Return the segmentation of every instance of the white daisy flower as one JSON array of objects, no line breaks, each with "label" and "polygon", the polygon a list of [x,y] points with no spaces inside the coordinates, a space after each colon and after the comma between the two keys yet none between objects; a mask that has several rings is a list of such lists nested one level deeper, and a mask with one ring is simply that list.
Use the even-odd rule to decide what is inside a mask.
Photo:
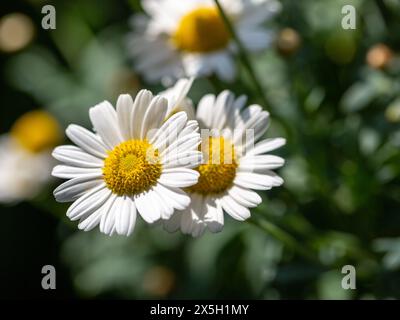
[{"label": "white daisy flower", "polygon": [[173,232],[179,229],[184,233],[197,237],[203,234],[207,228],[212,232],[219,232],[224,226],[224,211],[236,220],[243,221],[250,217],[250,208],[255,207],[261,203],[262,199],[254,190],[267,190],[279,186],[283,183],[283,179],[271,170],[281,167],[285,160],[277,156],[264,154],[280,147],[285,144],[285,139],[279,138],[260,140],[268,128],[269,122],[269,113],[265,111],[258,105],[252,105],[243,109],[248,99],[244,96],[237,98],[229,91],[224,91],[216,97],[212,95],[207,95],[200,100],[198,107],[196,117],[202,129],[211,129],[211,136],[202,136],[203,163],[196,169],[200,174],[199,180],[197,184],[185,190],[191,195],[191,206],[185,210],[176,212],[169,221],[164,221],[164,228],[168,231]]},{"label": "white daisy flower", "polygon": [[[132,56],[136,59],[134,67],[150,82],[156,82],[164,79],[179,78],[183,76],[207,76],[215,73],[220,79],[227,81],[233,81],[236,72],[235,63],[232,55],[235,51],[235,46],[228,30],[213,0],[187,0],[183,1],[171,0],[143,0],[142,5],[147,15],[139,14],[132,17],[132,26],[134,30],[128,37],[128,48]],[[221,4],[234,25],[235,31],[245,47],[250,52],[255,52],[267,48],[273,40],[273,32],[265,28],[264,22],[270,19],[280,8],[280,3],[275,0],[221,0]]]},{"label": "white daisy flower", "polygon": [[0,136],[0,202],[7,203],[14,203],[24,200],[28,200],[36,196],[51,179],[51,172],[54,162],[51,156],[51,149],[61,141],[61,130],[57,121],[49,114],[43,111],[32,111],[25,114],[15,122],[10,132]]},{"label": "white daisy flower", "polygon": [[79,220],[78,228],[87,231],[99,225],[100,231],[109,235],[116,233],[122,235],[130,235],[135,225],[137,213],[148,223],[153,223],[161,219],[168,219],[176,209],[183,210],[190,204],[190,198],[181,188],[190,186],[196,183],[199,175],[197,171],[191,169],[201,162],[202,156],[198,149],[200,141],[197,122],[187,120],[187,115],[183,112],[178,112],[165,121],[168,110],[168,102],[164,97],[154,96],[148,90],[141,90],[133,101],[130,95],[120,95],[115,110],[109,102],[105,101],[90,109],[89,115],[97,135],[77,125],[71,125],[66,129],[67,136],[78,146],[62,146],[55,149],[52,156],[65,163],[54,168],[53,175],[60,178],[71,179],[58,187],[54,192],[56,200],[60,202],[74,202],[67,212],[67,216],[74,221]]}]

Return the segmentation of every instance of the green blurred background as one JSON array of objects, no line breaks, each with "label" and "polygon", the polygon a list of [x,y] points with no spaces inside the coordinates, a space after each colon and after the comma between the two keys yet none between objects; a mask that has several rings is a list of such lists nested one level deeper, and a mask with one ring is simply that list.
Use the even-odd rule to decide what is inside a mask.
[{"label": "green blurred background", "polygon": [[[153,298],[366,299],[400,298],[400,58],[400,0],[297,1],[284,0],[281,12],[270,26],[276,29],[278,37],[274,47],[259,55],[251,57],[268,98],[273,123],[266,137],[284,136],[288,143],[279,153],[288,161],[279,172],[285,179],[285,186],[263,194],[264,203],[255,209],[250,223],[241,223],[226,219],[226,226],[221,234],[207,234],[199,239],[164,232],[160,227],[151,227],[139,222],[132,237],[107,237],[96,231],[81,233],[65,216],[66,206],[55,203],[51,195],[57,180],[32,201],[0,207],[1,222],[0,243],[0,297],[61,298]],[[25,112],[37,108],[47,109],[65,126],[72,122],[89,127],[88,108],[105,99],[115,103],[118,94],[127,92],[133,95],[142,87],[158,92],[164,88],[160,85],[149,85],[132,72],[132,63],[124,47],[130,15],[141,10],[139,1],[86,0],[80,1],[57,1],[20,0],[0,2],[0,46],[1,84],[0,133],[6,133],[17,118]],[[214,78],[197,80],[190,94],[196,103],[203,94],[229,88],[237,93],[249,93],[251,102],[260,102],[247,75],[237,62],[241,73],[234,84],[217,82]],[[57,290],[44,291],[41,287],[41,267],[50,264],[57,269]],[[351,3],[357,10],[357,30],[342,30],[341,7]],[[43,30],[41,9],[44,4],[54,4],[57,14],[57,30]],[[348,264],[354,265],[357,272],[357,290],[343,290],[341,268]],[[18,12],[17,20],[27,41],[20,46],[12,41],[22,34],[4,31],[5,19]]]}]

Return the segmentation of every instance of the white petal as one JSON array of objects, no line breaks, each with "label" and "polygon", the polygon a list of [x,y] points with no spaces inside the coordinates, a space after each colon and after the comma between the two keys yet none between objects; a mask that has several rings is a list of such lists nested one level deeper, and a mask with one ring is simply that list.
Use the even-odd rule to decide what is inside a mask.
[{"label": "white petal", "polygon": [[189,98],[185,98],[182,102],[180,106],[177,107],[175,112],[177,112],[182,111],[186,113],[189,120],[194,120],[195,118],[195,111],[193,101]]},{"label": "white petal", "polygon": [[81,219],[78,225],[78,229],[81,230],[85,231],[89,231],[93,229],[100,223],[102,215],[103,215],[104,211],[104,207],[100,207],[97,211],[93,212],[92,214]]},{"label": "white petal", "polygon": [[117,101],[116,108],[119,126],[121,134],[124,139],[125,140],[129,140],[132,138],[131,135],[131,128],[130,115],[132,111],[133,107],[133,101],[132,97],[128,94],[121,94],[118,99]]},{"label": "white petal", "polygon": [[163,168],[165,169],[172,168],[181,167],[190,168],[194,168],[198,166],[202,163],[203,157],[201,151],[191,151],[189,152],[185,152],[178,154],[173,154],[162,159]]},{"label": "white petal", "polygon": [[187,96],[193,84],[194,78],[195,77],[192,77],[188,79],[182,79],[178,80],[175,86],[175,90],[176,94],[175,99],[175,103],[176,105],[180,105]]},{"label": "white petal", "polygon": [[271,171],[270,174],[263,174],[243,172],[238,172],[233,183],[243,188],[247,188],[259,190],[268,190],[274,187],[279,186],[283,184],[283,179],[281,178]]},{"label": "white petal", "polygon": [[208,198],[206,201],[206,212],[204,216],[204,220],[209,230],[214,233],[220,232],[223,228],[224,224],[224,216],[222,208],[219,202],[220,201],[215,201],[214,199]]},{"label": "white petal", "polygon": [[217,97],[214,105],[213,112],[212,120],[211,129],[216,129],[221,130],[223,129],[227,119],[227,115],[229,114],[234,101],[234,95],[228,90],[223,90]]},{"label": "white petal", "polygon": [[239,117],[235,119],[237,124],[233,141],[235,145],[241,145],[243,142],[246,134],[246,130],[253,130],[254,141],[246,141],[247,145],[252,145],[256,141],[263,135],[268,128],[269,124],[269,114],[267,111],[263,111],[259,105],[251,105],[242,112],[240,113]]},{"label": "white petal", "polygon": [[186,113],[182,112],[178,112],[169,118],[161,127],[153,137],[149,141],[153,146],[161,152],[166,148],[174,141],[176,140],[181,130],[184,128],[187,121],[187,117]]},{"label": "white petal", "polygon": [[100,224],[99,228],[101,232],[105,234],[110,235],[113,233],[115,225],[116,211],[117,213],[118,207],[114,204],[116,204],[116,200],[120,197],[116,196],[118,195],[112,194],[104,206],[104,210],[100,220]]},{"label": "white petal", "polygon": [[[144,138],[150,139],[155,133],[155,129],[159,129],[165,118],[167,113],[168,107],[168,103],[166,99],[160,96],[154,97],[146,111],[143,120],[141,131],[141,139],[146,139]],[[148,134],[153,133],[149,136]]]},{"label": "white petal", "polygon": [[260,28],[244,28],[238,31],[238,35],[242,40],[242,42],[246,49],[252,52],[259,51],[264,49],[271,45],[274,39],[274,33],[268,30]]},{"label": "white petal", "polygon": [[[228,114],[227,117],[226,126],[232,130],[232,131],[238,126],[237,119],[240,119],[240,113],[247,101],[247,97],[246,95],[242,95],[237,98],[236,99],[232,105],[231,109]],[[242,123],[241,121],[238,123]]]},{"label": "white petal", "polygon": [[177,81],[174,86],[161,93],[161,95],[165,97],[168,101],[168,112],[167,117],[184,106],[188,106],[185,102],[188,93],[192,85],[194,78],[187,79],[183,78]]},{"label": "white petal", "polygon": [[161,213],[158,207],[159,206],[155,207],[155,205],[153,202],[153,198],[151,194],[152,192],[150,191],[148,192],[139,194],[134,197],[135,204],[138,211],[142,218],[148,223],[153,223],[161,218]]},{"label": "white petal", "polygon": [[[134,66],[135,69],[140,73],[144,73],[151,72],[150,70],[159,69],[163,68],[157,68],[157,65],[161,65],[167,63],[168,63],[169,54],[171,54],[166,50],[162,50],[158,52],[148,52],[147,55],[142,55],[139,60],[137,58],[137,62]],[[153,48],[149,49],[153,51],[158,45],[153,45]],[[156,73],[160,72],[160,70],[156,70],[159,71]],[[163,48],[161,49],[165,49],[167,48]]]},{"label": "white petal", "polygon": [[122,235],[128,236],[132,234],[135,225],[136,219],[136,208],[134,202],[131,198],[125,197],[121,197],[117,199],[118,203],[115,205],[119,207],[116,216],[116,230],[117,234]]},{"label": "white petal", "polygon": [[182,60],[182,64],[186,75],[195,77],[206,76],[213,74],[213,56],[205,54],[198,54],[186,53],[181,56]]},{"label": "white petal", "polygon": [[112,150],[112,149],[123,141],[123,138],[120,131],[116,112],[112,105],[107,101],[103,101],[103,102],[93,107],[89,110],[89,114],[90,118],[95,130],[99,135],[107,147]]},{"label": "white petal", "polygon": [[244,221],[250,217],[250,213],[249,209],[243,206],[238,203],[229,195],[226,195],[219,199],[224,210],[233,218],[240,221]]},{"label": "white petal", "polygon": [[240,186],[233,185],[227,192],[228,192],[228,194],[240,204],[247,207],[255,207],[261,203],[262,202],[262,198],[255,192],[251,190],[239,187]]},{"label": "white petal", "polygon": [[205,233],[206,225],[204,218],[207,209],[206,202],[206,198],[200,195],[192,194],[192,204],[190,208],[190,215],[183,216],[182,220],[181,227],[183,233],[190,234],[194,237],[198,237]]},{"label": "white petal", "polygon": [[173,214],[168,220],[164,220],[163,223],[164,230],[171,233],[175,232],[180,229],[182,214],[189,214],[189,212],[185,211],[178,211]]},{"label": "white petal", "polygon": [[103,180],[94,179],[85,177],[81,178],[80,176],[79,178],[75,178],[68,181],[64,183],[59,186],[54,190],[54,194],[56,201],[61,202],[69,202],[74,201],[93,188],[104,184]]},{"label": "white petal", "polygon": [[185,168],[171,168],[169,169],[165,169],[161,175],[159,179],[160,183],[166,186],[175,187],[182,187],[180,188],[192,186],[198,182],[199,174],[197,171]]},{"label": "white petal", "polygon": [[[284,182],[284,180],[277,174],[273,171],[272,170],[268,170],[262,169],[264,170],[258,170],[254,173],[261,175],[259,176],[264,176],[264,180],[266,176],[269,181],[271,181],[272,186],[275,187],[281,186]],[[253,172],[252,174],[254,174]]]},{"label": "white petal", "polygon": [[166,148],[160,155],[162,157],[168,156],[174,153],[181,153],[187,151],[193,151],[198,150],[198,146],[200,145],[201,141],[200,135],[197,133],[193,133],[180,137]]},{"label": "white petal", "polygon": [[247,151],[246,156],[253,155],[257,155],[269,152],[279,148],[284,145],[285,145],[286,141],[284,138],[273,138],[271,139],[266,139],[259,142],[254,146],[254,148]]},{"label": "white petal", "polygon": [[134,101],[132,110],[130,115],[130,119],[131,129],[130,136],[134,139],[141,139],[141,132],[144,116],[147,109],[153,98],[153,96],[151,92],[147,90],[141,90],[137,95]]},{"label": "white petal", "polygon": [[198,123],[196,120],[190,120],[188,121],[187,121],[186,125],[184,128],[184,129],[179,132],[179,137],[181,137],[194,133],[199,132],[199,128]]},{"label": "white petal", "polygon": [[263,0],[261,1],[252,1],[247,5],[241,8],[241,14],[240,18],[237,22],[238,28],[251,27],[257,26],[261,25],[273,17],[276,13],[280,11],[281,7],[281,3],[275,0]]},{"label": "white petal", "polygon": [[87,153],[81,149],[77,147],[73,146],[61,146],[54,149],[52,156],[56,159],[68,165],[73,166],[87,168],[100,168],[104,165],[104,161]]},{"label": "white petal", "polygon": [[70,140],[74,142],[78,146],[85,151],[96,157],[103,159],[107,157],[107,149],[103,142],[99,139],[100,138],[88,130],[80,126],[76,125],[71,125],[66,129],[66,133]]},{"label": "white petal", "polygon": [[239,167],[239,171],[248,171],[267,170],[274,169],[282,167],[285,161],[283,158],[277,156],[271,155],[265,155],[249,156],[247,155],[240,159]]},{"label": "white petal", "polygon": [[182,214],[181,225],[181,229],[182,233],[187,234],[192,234],[195,230],[196,224],[204,224],[203,219],[204,214],[203,209],[205,206],[204,200],[203,196],[195,194],[192,194],[191,199],[191,205],[189,209],[187,214]]},{"label": "white petal", "polygon": [[179,210],[183,210],[187,208],[189,206],[190,202],[190,198],[185,192],[178,188],[171,187],[167,187],[160,184],[157,184],[154,188],[158,195],[162,196],[165,202],[169,202],[175,209]]},{"label": "white petal", "polygon": [[98,179],[102,177],[103,175],[102,170],[99,168],[79,168],[70,166],[62,165],[58,165],[53,169],[52,174],[52,176],[57,177],[63,179],[71,179],[79,177],[85,177],[89,178]]},{"label": "white petal", "polygon": [[161,216],[161,219],[165,220],[170,218],[174,211],[173,205],[172,207],[171,202],[158,192],[155,188],[152,188],[152,192],[151,196],[153,197],[154,201],[155,204],[159,207]]},{"label": "white petal", "polygon": [[215,70],[218,77],[222,80],[227,82],[231,82],[235,79],[236,73],[236,69],[235,64],[232,58],[228,53],[221,55],[218,57],[218,61],[216,61],[215,66]]},{"label": "white petal", "polygon": [[110,237],[114,235],[116,230],[116,228],[115,223],[111,230],[109,234],[108,234]]},{"label": "white petal", "polygon": [[104,185],[100,185],[100,186],[93,189],[82,196],[71,205],[67,211],[67,216],[70,220],[75,221],[81,219],[83,219],[91,214],[100,208],[106,201],[111,195],[111,191]]},{"label": "white petal", "polygon": [[212,110],[213,110],[214,105],[215,101],[215,95],[211,94],[207,94],[202,98],[198,104],[196,118],[199,122],[201,127],[206,128],[212,128],[213,114]]},{"label": "white petal", "polygon": [[196,238],[200,237],[205,233],[207,225],[202,221],[198,221],[200,222],[196,223],[192,226],[191,235],[192,237]]}]

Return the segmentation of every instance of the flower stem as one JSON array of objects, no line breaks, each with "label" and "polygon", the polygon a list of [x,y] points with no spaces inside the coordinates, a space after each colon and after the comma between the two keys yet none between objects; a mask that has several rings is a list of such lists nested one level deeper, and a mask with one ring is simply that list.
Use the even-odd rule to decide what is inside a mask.
[{"label": "flower stem", "polygon": [[267,232],[267,233],[283,243],[287,246],[295,251],[300,255],[306,259],[316,264],[321,265],[321,263],[318,258],[313,252],[309,251],[303,246],[298,243],[297,240],[285,231],[274,224],[264,219],[255,219],[253,218],[249,220],[246,220],[250,223]]},{"label": "flower stem", "polygon": [[264,108],[268,107],[269,104],[263,89],[257,77],[254,69],[248,56],[248,54],[245,48],[237,34],[233,26],[220,3],[219,0],[214,0],[217,7],[221,16],[225,23],[232,37],[236,43],[238,49],[238,53],[241,60],[255,86],[257,92],[264,105]]}]

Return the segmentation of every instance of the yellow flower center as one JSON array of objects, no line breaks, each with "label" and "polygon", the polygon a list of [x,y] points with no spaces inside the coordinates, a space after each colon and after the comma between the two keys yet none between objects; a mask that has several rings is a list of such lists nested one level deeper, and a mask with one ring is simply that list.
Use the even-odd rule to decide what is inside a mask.
[{"label": "yellow flower center", "polygon": [[179,23],[178,27],[172,38],[172,41],[178,49],[189,52],[202,53],[214,51],[222,49],[226,47],[230,40],[230,35],[216,7],[200,7],[183,16]]},{"label": "yellow flower center", "polygon": [[108,188],[115,194],[121,196],[125,195],[130,196],[146,191],[156,184],[161,175],[162,169],[157,149],[154,149],[152,145],[145,140],[129,140],[117,146],[110,152],[105,160],[103,171],[104,179]]},{"label": "yellow flower center", "polygon": [[213,137],[204,142],[203,141],[201,148],[203,153],[204,159],[208,159],[206,163],[202,164],[195,169],[200,173],[200,176],[197,184],[191,187],[187,188],[187,191],[205,195],[210,194],[217,194],[222,192],[229,188],[232,184],[236,174],[236,170],[238,165],[235,159],[235,153],[233,144],[222,137]]},{"label": "yellow flower center", "polygon": [[57,121],[49,114],[43,111],[31,111],[20,117],[14,124],[11,130],[11,134],[23,148],[31,152],[36,153],[53,148],[55,146],[62,140],[62,136],[60,127]]}]

